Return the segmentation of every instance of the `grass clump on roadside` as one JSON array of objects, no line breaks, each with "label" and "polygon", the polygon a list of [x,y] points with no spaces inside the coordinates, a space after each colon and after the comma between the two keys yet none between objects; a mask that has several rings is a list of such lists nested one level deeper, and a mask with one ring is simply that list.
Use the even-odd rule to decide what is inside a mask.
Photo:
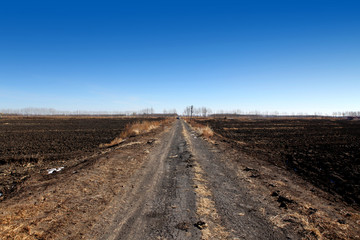
[{"label": "grass clump on roadside", "polygon": [[144,121],[140,122],[137,122],[132,124],[128,124],[118,137],[117,137],[109,143],[105,144],[100,144],[100,148],[111,147],[119,144],[125,141],[125,139],[149,132],[154,129],[158,128],[161,124],[165,122],[166,121]]},{"label": "grass clump on roadside", "polygon": [[206,126],[198,123],[192,120],[191,122],[190,119],[185,119],[186,122],[201,136],[205,138],[210,139],[214,134],[213,130],[207,124]]},{"label": "grass clump on roadside", "polygon": [[211,138],[214,134],[213,130],[208,126],[204,126],[200,125],[200,126],[194,128],[196,132],[198,132],[200,136],[202,136],[206,138]]}]

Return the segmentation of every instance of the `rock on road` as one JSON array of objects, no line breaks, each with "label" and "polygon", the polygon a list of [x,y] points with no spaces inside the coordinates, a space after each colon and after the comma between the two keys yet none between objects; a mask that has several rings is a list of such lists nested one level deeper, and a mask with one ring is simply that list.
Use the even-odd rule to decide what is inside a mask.
[{"label": "rock on road", "polygon": [[112,218],[109,225],[103,230],[103,234],[97,239],[295,239],[299,237],[294,233],[288,232],[275,226],[262,216],[261,211],[264,207],[260,201],[255,196],[251,196],[246,188],[234,172],[219,161],[219,153],[209,143],[198,137],[183,120],[177,120],[173,125],[170,130],[163,134],[159,144],[149,155],[147,161],[140,171],[133,175],[130,181],[133,183],[116,201],[118,205],[108,210]]}]

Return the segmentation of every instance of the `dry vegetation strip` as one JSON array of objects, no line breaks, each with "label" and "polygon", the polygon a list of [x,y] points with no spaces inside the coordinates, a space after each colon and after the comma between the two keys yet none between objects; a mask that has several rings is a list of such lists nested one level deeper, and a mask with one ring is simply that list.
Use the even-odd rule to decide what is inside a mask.
[{"label": "dry vegetation strip", "polygon": [[[201,223],[200,227],[202,231],[202,239],[228,239],[229,235],[224,226],[222,226],[219,215],[216,209],[214,200],[213,199],[213,195],[209,187],[208,188],[209,183],[206,178],[204,171],[197,161],[195,156],[194,163],[194,175],[193,180],[196,187],[194,190],[196,193],[196,213],[202,220],[197,224]],[[184,128],[183,133],[186,141],[192,151],[190,152],[194,152],[189,133]],[[201,125],[192,128],[197,129],[202,129],[207,128]]]},{"label": "dry vegetation strip", "polygon": [[125,141],[127,138],[141,134],[146,133],[152,130],[157,128],[167,121],[168,120],[163,120],[161,121],[151,121],[153,122],[147,121],[137,122],[132,124],[128,124],[125,128],[125,130],[121,132],[121,134],[109,143],[105,144],[100,144],[100,147],[110,147],[115,146]]},{"label": "dry vegetation strip", "polygon": [[190,124],[195,131],[201,136],[207,139],[210,139],[214,134],[213,130],[211,129],[209,125],[203,125],[197,122],[191,120],[187,118],[185,118],[185,121]]}]

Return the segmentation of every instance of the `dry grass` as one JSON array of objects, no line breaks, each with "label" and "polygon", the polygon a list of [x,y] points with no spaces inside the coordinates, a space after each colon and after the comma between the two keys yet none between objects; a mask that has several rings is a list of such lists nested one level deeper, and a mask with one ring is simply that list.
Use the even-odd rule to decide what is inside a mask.
[{"label": "dry grass", "polygon": [[198,123],[192,120],[191,122],[189,119],[185,119],[186,122],[190,124],[195,131],[201,136],[205,138],[210,139],[214,134],[213,130],[207,125],[206,126]]},{"label": "dry grass", "polygon": [[146,133],[151,131],[152,130],[157,128],[164,123],[165,123],[166,120],[162,121],[147,121],[137,122],[133,124],[129,124],[126,126],[124,131],[116,138],[109,143],[105,144],[101,144],[100,147],[104,148],[105,147],[110,147],[115,146],[123,142],[128,138],[134,136]]},{"label": "dry grass", "polygon": [[204,136],[206,138],[211,138],[214,134],[213,130],[208,126],[205,126],[197,128],[197,130],[201,136]]},{"label": "dry grass", "polygon": [[202,230],[202,239],[228,239],[229,234],[226,230],[221,224],[219,215],[216,209],[214,200],[213,199],[213,195],[211,191],[208,187],[208,181],[204,177],[204,172],[200,165],[195,161],[194,168],[194,183],[198,188],[194,188],[197,197],[196,202],[196,212],[207,225],[207,228]]}]

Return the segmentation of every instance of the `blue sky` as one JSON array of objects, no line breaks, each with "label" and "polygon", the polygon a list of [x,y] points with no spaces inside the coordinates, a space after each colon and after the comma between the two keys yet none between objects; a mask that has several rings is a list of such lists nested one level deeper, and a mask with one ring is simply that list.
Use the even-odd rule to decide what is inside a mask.
[{"label": "blue sky", "polygon": [[34,107],[55,108],[61,110],[85,110],[126,111],[152,107],[158,112],[175,108],[181,113],[187,105],[206,106],[215,110],[225,110],[240,109],[244,111],[315,112],[331,113],[335,111],[360,110],[360,1],[303,0],[261,1],[254,0],[222,1],[63,1],[13,1],[0,2],[0,109]]}]

